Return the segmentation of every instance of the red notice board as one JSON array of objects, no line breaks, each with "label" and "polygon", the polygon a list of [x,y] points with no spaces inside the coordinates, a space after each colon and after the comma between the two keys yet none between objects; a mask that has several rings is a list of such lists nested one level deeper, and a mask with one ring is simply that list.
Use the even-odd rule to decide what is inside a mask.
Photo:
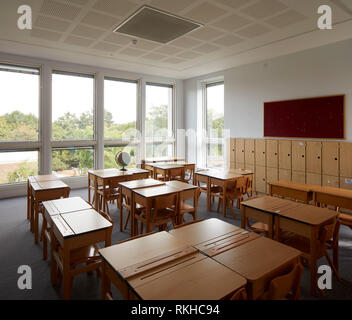
[{"label": "red notice board", "polygon": [[345,98],[344,94],[335,96],[312,98],[272,102],[268,102],[264,103],[264,137],[300,138],[335,139],[344,139],[345,135],[344,104]]}]

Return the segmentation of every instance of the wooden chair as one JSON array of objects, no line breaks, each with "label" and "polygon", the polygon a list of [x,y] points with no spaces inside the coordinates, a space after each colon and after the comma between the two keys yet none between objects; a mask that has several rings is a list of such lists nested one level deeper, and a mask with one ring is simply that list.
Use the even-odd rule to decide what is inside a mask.
[{"label": "wooden chair", "polygon": [[244,177],[237,179],[228,183],[227,182],[226,191],[226,200],[224,197],[223,191],[218,194],[214,194],[214,196],[219,198],[218,203],[217,212],[219,213],[220,208],[220,204],[227,206],[229,204],[230,204],[229,208],[230,208],[233,215],[234,219],[236,219],[236,214],[233,207],[234,207],[234,201],[236,201],[236,208],[240,209],[240,202],[244,200],[244,196],[247,184],[247,178]]},{"label": "wooden chair", "polygon": [[138,236],[138,220],[140,223],[140,233],[143,234],[143,229],[144,223],[146,226],[146,231],[149,232],[154,226],[158,226],[160,231],[165,230],[168,223],[172,222],[174,227],[177,223],[178,201],[178,194],[165,195],[167,196],[157,197],[154,201],[153,207],[150,211],[150,215],[148,220],[147,213],[145,207],[140,213],[136,213],[134,218],[137,220],[135,224],[135,231]]},{"label": "wooden chair", "polygon": [[98,189],[99,200],[99,204],[98,209],[103,211],[107,213],[110,217],[109,208],[109,202],[113,202],[116,201],[117,203],[117,209],[121,209],[119,207],[120,188],[119,184],[116,179],[110,178],[112,179],[108,179],[105,185]]},{"label": "wooden chair", "polygon": [[253,181],[253,175],[249,175],[248,177],[247,175],[247,182],[244,193],[249,198],[253,197],[254,190]]},{"label": "wooden chair", "polygon": [[274,278],[270,282],[268,290],[258,299],[262,300],[284,300],[282,299],[298,300],[300,296],[300,284],[302,276],[303,270],[301,263],[297,263],[292,269],[292,270],[285,274]]},{"label": "wooden chair", "polygon": [[233,296],[229,299],[232,300],[248,300],[247,292],[245,288],[242,288],[238,290],[232,295]]},{"label": "wooden chair", "polygon": [[[333,271],[339,282],[342,282],[337,269],[330,257],[327,250],[330,249],[335,249],[338,244],[338,237],[339,223],[335,222],[328,225],[323,226],[319,232],[318,243],[316,250],[316,259],[318,260],[324,257],[326,258]],[[294,235],[287,239],[284,243],[297,249],[302,252],[302,258],[309,262],[310,258],[310,240],[307,238],[298,235]]]},{"label": "wooden chair", "polygon": [[[203,193],[207,194],[207,186],[208,178],[204,176],[198,175],[197,178],[197,183],[196,185],[200,188],[200,192]],[[222,189],[220,186],[211,186],[211,193],[220,193]],[[214,201],[214,197],[212,196],[211,195],[211,199],[212,203]],[[198,172],[201,171],[205,171],[203,170],[198,170]]]},{"label": "wooden chair", "polygon": [[[70,281],[70,293],[72,290],[73,280],[75,275],[87,272],[89,274],[95,270],[100,277],[100,269],[102,261],[98,251],[100,249],[97,244],[93,244],[95,245],[90,245],[80,248],[75,249],[70,252],[70,265],[71,271],[74,270],[74,276],[71,276]],[[113,222],[108,214],[99,209],[99,213],[105,218],[110,221],[112,225],[109,229],[109,236],[111,239],[111,235],[113,227]],[[57,249],[60,259],[63,259],[63,250],[59,244]],[[59,273],[59,283],[61,285],[62,275],[58,267]],[[79,266],[83,264],[85,266]]]},{"label": "wooden chair", "polygon": [[194,183],[193,179],[194,173],[194,167],[185,167],[183,181],[189,183],[192,181]]},{"label": "wooden chair", "polygon": [[174,229],[176,229],[187,226],[193,224],[206,220],[204,219],[198,219],[200,220],[196,220],[189,222],[185,223],[176,225],[175,224]]},{"label": "wooden chair", "polygon": [[193,220],[197,220],[197,214],[198,202],[200,194],[200,188],[198,187],[194,192],[194,201],[193,206],[184,202],[188,199],[182,199],[182,192],[181,195],[179,211],[179,221],[182,223],[184,220],[184,215],[187,214],[191,214],[193,218]]},{"label": "wooden chair", "polygon": [[166,179],[169,181],[173,180],[184,181],[184,168],[173,168],[169,170],[168,171],[168,175]]},{"label": "wooden chair", "polygon": [[[124,202],[123,200],[122,207],[120,212],[121,216],[123,213],[123,209],[124,207],[127,211],[128,212],[124,226],[124,230],[126,229],[130,218],[131,212],[131,202],[130,198],[124,195],[123,198]],[[136,212],[140,213],[144,208],[144,207],[137,203],[136,204]]]}]

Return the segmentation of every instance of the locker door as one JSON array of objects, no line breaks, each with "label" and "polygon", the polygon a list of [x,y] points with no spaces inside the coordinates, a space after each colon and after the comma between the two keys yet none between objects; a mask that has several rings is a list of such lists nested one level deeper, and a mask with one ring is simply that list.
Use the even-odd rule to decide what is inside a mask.
[{"label": "locker door", "polygon": [[322,178],[321,174],[311,173],[307,173],[306,178],[307,182],[305,183],[309,184],[321,186],[322,180],[321,182]]},{"label": "locker door", "polygon": [[340,188],[352,190],[352,179],[350,178],[344,177],[340,177]]},{"label": "locker door", "polygon": [[292,170],[297,171],[305,172],[306,170],[306,145],[305,141],[292,141]]},{"label": "locker door", "polygon": [[321,142],[316,142],[308,141],[306,144],[307,164],[307,172],[319,174],[321,174],[322,163],[321,158],[322,146]]},{"label": "locker door", "polygon": [[323,180],[322,178],[323,184],[321,185],[325,186],[328,186],[335,187],[339,188],[339,177],[335,176],[323,175]]},{"label": "locker door", "polygon": [[339,143],[337,142],[322,142],[322,171],[323,175],[328,175],[338,177],[339,175]]},{"label": "locker door", "polygon": [[268,184],[270,182],[274,182],[279,180],[278,177],[278,169],[276,168],[272,168],[268,167],[266,168],[267,174],[267,180]]},{"label": "locker door", "polygon": [[292,166],[292,161],[291,163],[292,155],[292,145],[291,141],[285,140],[280,140],[279,143],[279,167],[280,169],[284,169],[291,170]]},{"label": "locker door", "polygon": [[292,171],[292,180],[293,182],[306,183],[306,175],[304,171]]},{"label": "locker door", "polygon": [[277,168],[278,166],[278,141],[276,140],[267,140],[266,143],[266,152],[267,158],[266,156],[267,162],[267,167],[273,168]]},{"label": "locker door", "polygon": [[345,177],[352,177],[352,143],[346,142],[341,142],[340,145],[340,176]]},{"label": "locker door", "polygon": [[236,139],[232,138],[230,140],[230,148],[229,146],[230,152],[230,166],[231,168],[235,168],[236,156],[235,158],[236,146]]},{"label": "locker door", "polygon": [[266,167],[266,140],[262,139],[256,139],[255,142],[255,164],[258,165]]},{"label": "locker door", "polygon": [[236,139],[236,156],[235,154],[236,161],[236,165],[237,167],[240,163],[243,167],[244,165],[245,160],[244,157],[244,139]]},{"label": "locker door", "polygon": [[279,169],[279,180],[283,180],[290,181],[292,180],[291,175],[291,170],[283,169]]},{"label": "locker door", "polygon": [[245,139],[245,166],[250,165],[254,165],[255,147],[255,140],[253,139]]},{"label": "locker door", "polygon": [[256,166],[255,169],[255,180],[256,192],[265,193],[266,193],[266,171],[264,166]]}]

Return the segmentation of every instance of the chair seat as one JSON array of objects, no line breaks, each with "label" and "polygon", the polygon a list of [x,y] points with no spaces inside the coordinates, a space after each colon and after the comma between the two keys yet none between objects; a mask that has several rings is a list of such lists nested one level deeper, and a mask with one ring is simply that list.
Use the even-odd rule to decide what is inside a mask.
[{"label": "chair seat", "polygon": [[268,225],[262,222],[257,222],[250,226],[250,230],[251,228],[254,232],[259,233],[266,233],[270,230],[269,229]]},{"label": "chair seat", "polygon": [[[150,221],[153,223],[159,223],[164,221],[173,219],[175,216],[175,212],[171,209],[170,209],[166,208],[168,209],[163,209],[158,211],[158,216],[151,219]],[[141,219],[145,221],[146,219],[146,213],[144,209],[139,216]]]},{"label": "chair seat", "polygon": [[[81,263],[86,262],[90,259],[95,259],[99,258],[98,250],[99,248],[95,245],[89,245],[84,247],[76,249],[70,251],[70,264],[74,266]],[[61,247],[59,247],[59,250],[60,256],[63,256],[63,252]]]},{"label": "chair seat", "polygon": [[352,225],[352,215],[346,214],[340,213],[342,214],[339,214],[338,218],[341,224]]}]

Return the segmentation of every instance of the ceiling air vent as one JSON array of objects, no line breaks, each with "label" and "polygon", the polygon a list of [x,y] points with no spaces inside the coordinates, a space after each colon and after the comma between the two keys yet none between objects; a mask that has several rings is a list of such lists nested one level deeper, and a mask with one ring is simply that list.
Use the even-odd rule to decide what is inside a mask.
[{"label": "ceiling air vent", "polygon": [[161,43],[167,43],[188,33],[202,26],[203,25],[190,20],[147,6],[142,6],[140,9],[127,19],[113,31],[116,32],[149,40]]}]

